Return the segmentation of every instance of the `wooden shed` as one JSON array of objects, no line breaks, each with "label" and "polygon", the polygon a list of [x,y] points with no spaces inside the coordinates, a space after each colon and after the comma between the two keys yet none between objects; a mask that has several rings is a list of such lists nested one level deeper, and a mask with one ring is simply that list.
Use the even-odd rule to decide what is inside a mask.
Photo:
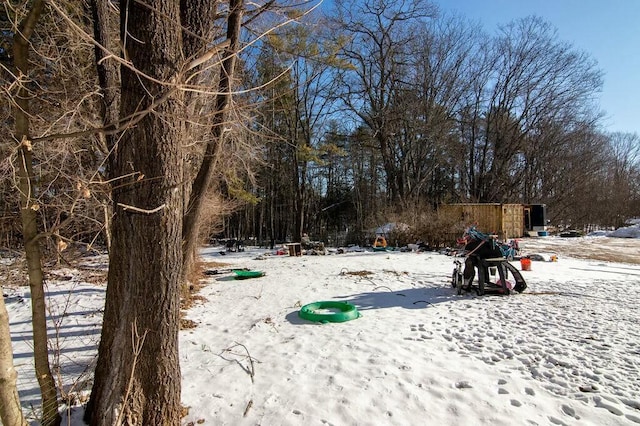
[{"label": "wooden shed", "polygon": [[461,233],[464,227],[475,224],[478,230],[485,233],[497,234],[500,239],[505,240],[523,237],[525,233],[524,205],[518,204],[478,203],[461,203],[459,204],[444,204],[439,207],[440,211],[459,220],[461,224]]}]

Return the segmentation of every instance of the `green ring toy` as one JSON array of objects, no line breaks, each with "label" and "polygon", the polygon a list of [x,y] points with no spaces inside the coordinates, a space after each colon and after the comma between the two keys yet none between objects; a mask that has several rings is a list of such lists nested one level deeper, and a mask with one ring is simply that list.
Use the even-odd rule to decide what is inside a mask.
[{"label": "green ring toy", "polygon": [[346,302],[334,301],[321,301],[305,305],[299,310],[299,316],[304,319],[315,322],[320,322],[324,323],[329,322],[343,322],[355,319],[361,316],[360,314],[355,306]]}]

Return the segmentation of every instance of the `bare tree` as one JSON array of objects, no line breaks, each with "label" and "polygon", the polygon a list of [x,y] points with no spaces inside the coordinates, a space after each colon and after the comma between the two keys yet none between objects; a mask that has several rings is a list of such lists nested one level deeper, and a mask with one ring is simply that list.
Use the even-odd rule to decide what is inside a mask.
[{"label": "bare tree", "polygon": [[[89,4],[93,25],[94,46],[96,69],[101,96],[97,103],[97,107],[102,126],[112,130],[118,120],[120,104],[120,67],[117,61],[109,60],[110,56],[118,53],[116,32],[117,16],[109,0],[90,0]],[[109,195],[104,197],[102,201],[103,208],[105,243],[109,251],[111,244],[111,219],[113,212],[108,184],[104,192]],[[99,141],[104,155],[108,157],[116,145],[116,133],[112,132],[100,132],[96,135]],[[109,173],[109,160],[105,165],[107,169],[104,173],[106,177]],[[96,178],[102,178],[103,173],[97,173]]]},{"label": "bare tree", "polygon": [[418,1],[396,2],[386,0],[373,0],[362,2],[341,1],[336,3],[336,13],[335,22],[341,32],[351,40],[344,48],[341,55],[352,64],[352,71],[345,73],[342,83],[344,87],[344,94],[341,98],[347,108],[369,128],[378,144],[386,175],[388,200],[394,202],[402,200],[404,196],[404,174],[401,167],[396,160],[398,137],[394,131],[394,123],[398,118],[393,109],[402,79],[406,74],[406,65],[410,54],[406,49],[412,38],[412,29],[424,19],[433,16],[437,10],[431,3]]},{"label": "bare tree", "polygon": [[607,174],[603,180],[608,184],[602,188],[602,193],[606,195],[606,211],[601,212],[602,217],[607,219],[608,225],[616,227],[624,226],[626,220],[638,214],[637,207],[640,197],[640,192],[638,192],[638,180],[640,176],[640,136],[635,133],[626,133],[617,132],[607,135],[608,141],[602,162],[603,172]]},{"label": "bare tree", "polygon": [[456,174],[464,157],[457,130],[457,124],[461,107],[473,84],[473,73],[472,62],[480,50],[481,34],[479,28],[456,16],[442,16],[416,27],[410,50],[415,53],[411,56],[410,76],[402,89],[402,94],[396,97],[395,107],[412,113],[400,114],[399,127],[396,132],[404,143],[400,159],[405,176],[407,198],[424,203],[428,201],[433,204],[444,201],[451,201],[457,188]]},{"label": "bare tree", "polygon": [[130,65],[121,69],[121,118],[135,117],[137,124],[124,130],[120,137],[110,171],[113,178],[119,178],[118,185],[113,191],[114,211],[107,296],[94,385],[85,417],[94,425],[131,424],[180,424],[180,368],[178,356],[179,304],[182,257],[181,236],[183,207],[182,184],[181,127],[174,114],[181,109],[181,92],[176,89],[181,62],[180,1],[173,0],[121,4],[121,41]]},{"label": "bare tree", "polygon": [[37,220],[37,212],[40,206],[35,200],[37,190],[33,168],[32,145],[30,130],[30,116],[29,95],[25,82],[30,73],[29,62],[30,39],[45,7],[44,1],[36,0],[18,27],[14,37],[14,66],[21,84],[15,100],[15,139],[18,143],[18,188],[20,195],[21,218],[32,303],[32,315],[35,369],[42,396],[42,425],[59,425],[61,420],[58,413],[57,392],[49,364],[44,285],[44,280]]},{"label": "bare tree", "polygon": [[[211,181],[226,156],[237,116],[230,115],[232,90],[245,6],[243,0],[231,0],[228,7],[218,11],[215,2],[157,1],[144,4],[134,2],[120,5],[121,37],[124,60],[120,60],[120,114],[114,129],[118,134],[110,167],[110,180],[116,182],[113,191],[114,212],[110,256],[109,282],[102,335],[92,394],[86,412],[86,419],[92,424],[110,424],[122,422],[137,424],[178,424],[180,417],[180,377],[177,351],[180,287],[190,268]],[[253,5],[252,13],[243,24],[270,7],[271,1],[262,6]],[[193,169],[185,171],[185,159]],[[190,144],[204,146],[201,152]],[[217,34],[224,27],[223,35]]]},{"label": "bare tree", "polygon": [[551,25],[536,17],[529,17],[510,23],[501,29],[493,44],[493,57],[489,57],[491,68],[490,78],[485,87],[486,98],[480,122],[480,138],[472,142],[475,152],[471,157],[480,157],[473,172],[475,185],[471,190],[472,199],[493,202],[515,201],[521,191],[522,171],[520,160],[527,143],[537,146],[536,139],[529,136],[544,123],[556,122],[567,128],[575,127],[592,121],[598,116],[594,112],[593,95],[600,89],[602,82],[601,72],[586,54],[576,50],[569,44],[558,41],[557,32]]},{"label": "bare tree", "polygon": [[192,185],[184,219],[182,233],[183,245],[183,278],[184,280],[192,268],[195,260],[195,250],[198,244],[199,228],[205,203],[205,196],[209,187],[217,161],[220,157],[220,152],[224,144],[224,136],[230,105],[232,82],[235,75],[235,66],[240,40],[240,33],[244,9],[243,0],[230,0],[226,34],[227,46],[224,52],[222,64],[218,81],[218,89],[214,104],[214,112],[211,131],[202,162]]},{"label": "bare tree", "polygon": [[[91,68],[92,60],[87,61],[87,44],[82,42],[70,28],[68,17],[73,16],[79,28],[83,26],[84,9],[77,3],[66,3],[65,14],[55,13],[56,3],[39,1],[6,2],[0,13],[3,47],[8,39],[9,51],[3,48],[0,60],[3,92],[8,102],[2,102],[0,126],[14,137],[1,143],[3,187],[10,188],[15,194],[3,193],[3,200],[16,206],[9,211],[21,219],[22,231],[19,235],[24,238],[27,275],[31,291],[35,365],[42,396],[42,424],[55,424],[59,422],[57,391],[49,362],[47,331],[44,263],[51,258],[66,262],[70,258],[61,255],[61,250],[75,240],[91,246],[102,228],[102,209],[96,197],[95,177],[104,154],[89,135],[95,132],[82,133],[88,127],[94,127],[92,101],[94,95]],[[7,238],[7,247],[15,247],[11,238]],[[9,106],[12,110],[8,117]]]},{"label": "bare tree", "polygon": [[589,222],[596,223],[602,220],[597,207],[599,203],[594,201],[602,192],[597,189],[607,180],[603,174],[603,153],[606,146],[606,138],[592,126],[585,124],[571,129],[548,125],[541,131],[539,145],[529,147],[538,151],[528,163],[536,170],[532,178],[536,185],[526,194],[535,194],[533,201],[548,204],[548,218],[556,225],[563,227],[581,227]]}]

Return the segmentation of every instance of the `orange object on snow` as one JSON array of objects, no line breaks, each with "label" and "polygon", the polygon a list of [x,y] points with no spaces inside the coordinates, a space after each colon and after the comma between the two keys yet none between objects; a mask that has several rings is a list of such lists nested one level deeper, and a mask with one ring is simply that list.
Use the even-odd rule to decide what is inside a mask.
[{"label": "orange object on snow", "polygon": [[380,247],[384,248],[387,247],[387,243],[385,237],[383,236],[377,236],[375,241],[373,245],[373,247]]},{"label": "orange object on snow", "polygon": [[526,257],[520,259],[521,266],[521,270],[524,271],[531,271],[531,259]]}]

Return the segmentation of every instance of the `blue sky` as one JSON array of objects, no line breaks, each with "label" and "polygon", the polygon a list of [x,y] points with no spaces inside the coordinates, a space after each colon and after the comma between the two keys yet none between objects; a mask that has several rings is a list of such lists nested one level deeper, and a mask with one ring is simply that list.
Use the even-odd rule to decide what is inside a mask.
[{"label": "blue sky", "polygon": [[603,124],[606,131],[636,132],[640,134],[640,0],[435,0],[443,12],[454,11],[474,21],[479,21],[488,32],[492,32],[501,24],[530,15],[537,15],[557,28],[561,39],[572,44],[576,48],[586,52],[598,62],[598,66],[604,73],[604,83],[599,104],[606,114]]}]

